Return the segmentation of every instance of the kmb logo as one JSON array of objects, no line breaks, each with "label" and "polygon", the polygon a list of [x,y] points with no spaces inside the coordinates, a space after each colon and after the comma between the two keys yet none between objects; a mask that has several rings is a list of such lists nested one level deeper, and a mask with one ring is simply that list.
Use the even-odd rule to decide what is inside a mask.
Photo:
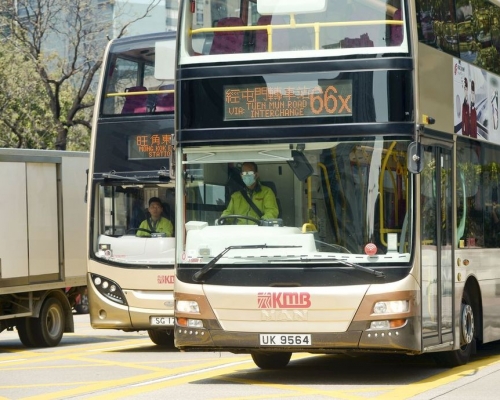
[{"label": "kmb logo", "polygon": [[258,295],[258,308],[264,309],[287,308],[310,308],[311,305],[310,294],[306,292],[259,292]]},{"label": "kmb logo", "polygon": [[172,275],[158,275],[157,278],[157,283],[160,284],[173,284],[174,282],[174,276]]}]

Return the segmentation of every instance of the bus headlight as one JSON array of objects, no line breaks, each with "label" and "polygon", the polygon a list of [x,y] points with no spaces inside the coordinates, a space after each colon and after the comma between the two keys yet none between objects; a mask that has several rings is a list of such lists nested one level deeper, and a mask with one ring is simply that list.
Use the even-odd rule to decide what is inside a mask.
[{"label": "bus headlight", "polygon": [[200,313],[199,306],[197,302],[196,301],[182,300],[177,300],[176,303],[176,311],[186,313]]},{"label": "bus headlight", "polygon": [[370,324],[370,329],[373,330],[386,330],[390,329],[401,328],[405,325],[406,325],[407,321],[406,319],[393,319],[395,320],[390,320],[372,321]]},{"label": "bus headlight", "polygon": [[176,321],[178,326],[182,327],[197,328],[204,328],[202,320],[195,319],[181,318],[177,318]]},{"label": "bus headlight", "polygon": [[111,280],[101,276],[95,274],[91,274],[91,278],[94,286],[101,295],[110,300],[119,304],[123,305],[127,305],[127,300],[126,302],[125,296],[121,289],[117,283]]},{"label": "bus headlight", "polygon": [[409,310],[409,300],[399,300],[397,301],[380,301],[376,303],[373,308],[373,313],[378,315],[382,314],[386,314],[407,313]]}]

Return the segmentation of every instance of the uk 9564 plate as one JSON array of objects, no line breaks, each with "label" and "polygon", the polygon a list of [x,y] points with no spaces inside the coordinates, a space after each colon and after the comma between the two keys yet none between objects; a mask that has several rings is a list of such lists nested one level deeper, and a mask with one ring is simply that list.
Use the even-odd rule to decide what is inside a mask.
[{"label": "uk 9564 plate", "polygon": [[311,334],[260,334],[259,337],[261,346],[311,346]]}]

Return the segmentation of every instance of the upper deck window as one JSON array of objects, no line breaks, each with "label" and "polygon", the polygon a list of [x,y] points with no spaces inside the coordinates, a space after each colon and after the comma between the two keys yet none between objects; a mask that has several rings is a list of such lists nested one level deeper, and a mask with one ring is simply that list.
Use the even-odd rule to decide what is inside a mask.
[{"label": "upper deck window", "polygon": [[164,42],[150,40],[136,43],[117,44],[111,47],[107,65],[107,76],[104,82],[103,100],[101,110],[101,115],[128,115],[137,114],[168,113],[172,114],[174,110],[174,86],[173,77],[163,77],[160,67],[166,63],[174,63],[173,59],[169,60],[159,59],[162,65],[158,66],[155,62],[155,57],[157,50],[157,44]]},{"label": "upper deck window", "polygon": [[181,64],[263,59],[334,56],[356,54],[407,53],[408,49],[405,19],[406,13],[399,0],[312,0],[308,2],[295,0],[291,1],[247,0],[193,0],[184,2],[180,32],[180,60]]}]

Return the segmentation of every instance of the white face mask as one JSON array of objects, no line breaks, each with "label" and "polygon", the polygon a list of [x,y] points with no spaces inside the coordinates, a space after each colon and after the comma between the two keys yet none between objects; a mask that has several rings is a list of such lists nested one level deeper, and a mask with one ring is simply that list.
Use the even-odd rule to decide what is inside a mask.
[{"label": "white face mask", "polygon": [[243,175],[242,178],[243,181],[247,187],[248,187],[255,183],[255,175],[253,174],[249,175]]}]

